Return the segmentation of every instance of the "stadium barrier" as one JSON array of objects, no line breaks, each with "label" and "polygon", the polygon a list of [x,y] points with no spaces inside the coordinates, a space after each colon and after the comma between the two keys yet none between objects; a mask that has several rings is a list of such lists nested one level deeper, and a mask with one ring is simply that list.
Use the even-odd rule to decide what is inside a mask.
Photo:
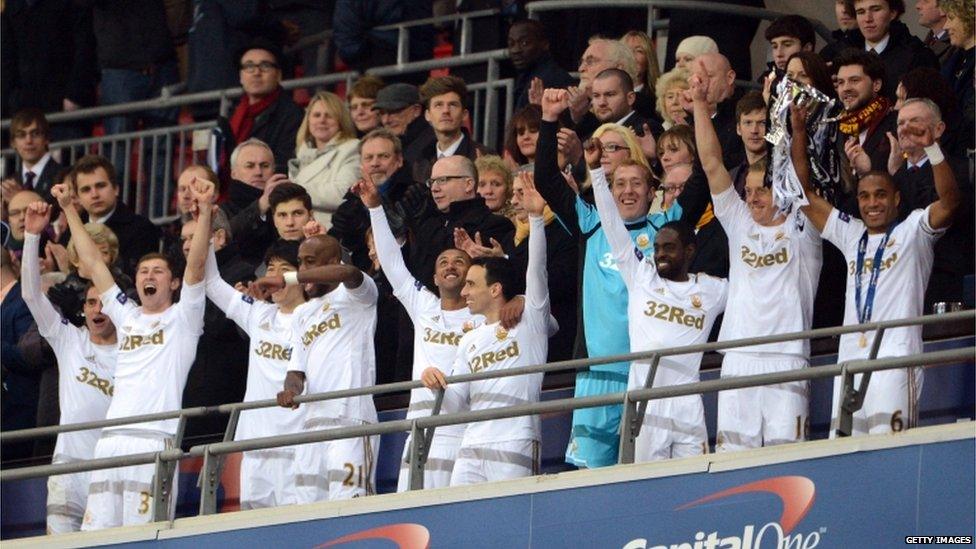
[{"label": "stadium barrier", "polygon": [[[233,453],[326,441],[410,431],[413,443],[410,449],[410,488],[423,488],[423,472],[430,440],[436,427],[497,419],[558,412],[624,403],[624,415],[621,422],[620,463],[632,463],[634,438],[639,431],[642,412],[638,407],[651,400],[733,389],[841,376],[842,391],[845,396],[837,411],[839,418],[838,436],[849,436],[853,413],[861,406],[872,372],[914,366],[933,366],[964,362],[972,364],[976,355],[976,346],[932,352],[906,357],[876,358],[883,332],[892,328],[976,320],[976,310],[818,329],[791,333],[701,344],[607,357],[571,360],[525,367],[517,370],[488,371],[447,377],[449,384],[563,370],[581,370],[593,365],[626,361],[651,361],[651,371],[644,388],[603,395],[561,399],[487,410],[463,412],[367,425],[280,435],[232,442],[240,411],[277,406],[273,399],[188,409],[109,420],[28,429],[0,434],[0,444],[51,436],[63,433],[167,419],[179,419],[174,449],[164,451],[20,468],[0,471],[0,482],[136,465],[155,464],[156,471],[153,488],[154,520],[166,520],[174,469],[180,459],[192,457],[202,457],[200,514],[214,514],[223,456]],[[828,337],[867,331],[879,331],[868,358],[795,371],[714,380],[666,387],[652,387],[653,374],[661,357],[809,338]],[[185,453],[179,448],[186,419],[215,413],[231,414],[224,441],[193,447]],[[397,392],[422,387],[419,380],[295,397],[297,403]],[[856,374],[865,374],[856,388],[853,382]]]}]

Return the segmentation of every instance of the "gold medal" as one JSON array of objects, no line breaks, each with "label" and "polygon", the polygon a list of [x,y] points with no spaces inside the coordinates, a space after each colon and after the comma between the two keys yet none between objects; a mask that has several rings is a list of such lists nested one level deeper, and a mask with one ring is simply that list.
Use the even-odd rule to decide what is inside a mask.
[{"label": "gold medal", "polygon": [[702,299],[700,295],[696,294],[691,297],[691,303],[694,308],[701,308],[702,304]]},{"label": "gold medal", "polygon": [[639,248],[646,248],[650,243],[649,236],[645,233],[640,233],[636,238],[636,243]]},{"label": "gold medal", "polygon": [[865,333],[861,333],[859,339],[858,343],[859,347],[864,348],[866,348],[868,344],[868,339]]}]

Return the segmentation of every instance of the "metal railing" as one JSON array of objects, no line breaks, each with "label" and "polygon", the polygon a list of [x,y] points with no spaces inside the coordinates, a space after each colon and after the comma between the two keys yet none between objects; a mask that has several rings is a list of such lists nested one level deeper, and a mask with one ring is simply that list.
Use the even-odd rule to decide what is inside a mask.
[{"label": "metal railing", "polygon": [[[539,13],[568,10],[622,8],[647,8],[647,22],[646,31],[649,35],[657,29],[655,9],[688,9],[771,21],[788,14],[784,12],[725,3],[693,0],[560,0],[559,2],[545,1],[529,2],[526,7],[530,18],[538,18]],[[828,42],[832,40],[830,31],[821,21],[808,18],[813,25],[815,32]]]},{"label": "metal railing", "polygon": [[500,13],[498,9],[485,9],[473,11],[451,14],[375,27],[373,30],[380,31],[396,30],[398,34],[397,45],[397,65],[403,65],[409,63],[409,30],[414,27],[461,21],[461,34],[458,54],[462,56],[471,53],[471,40],[472,36],[471,21],[473,19],[494,16]]},{"label": "metal railing", "polygon": [[[414,443],[410,449],[410,489],[422,487],[429,441],[436,427],[624,403],[624,414],[621,421],[620,464],[633,462],[633,442],[640,430],[644,404],[650,400],[763,385],[841,376],[843,400],[840,406],[838,435],[850,435],[853,413],[861,406],[872,372],[912,366],[970,362],[976,357],[976,348],[972,347],[895,358],[875,359],[885,331],[895,328],[975,320],[976,310],[939,315],[810,330],[793,333],[700,344],[606,357],[572,360],[508,370],[482,372],[448,377],[449,384],[573,369],[580,370],[593,365],[629,361],[650,361],[650,369],[644,388],[619,393],[524,404],[504,408],[439,415],[360,426],[311,431],[237,441],[232,441],[240,411],[278,406],[274,399],[188,409],[110,420],[28,429],[0,434],[2,444],[70,432],[168,419],[179,419],[176,448],[162,451],[0,471],[0,481],[6,481],[154,463],[157,468],[153,491],[155,520],[165,520],[175,464],[185,457],[202,457],[200,514],[210,514],[216,512],[216,498],[223,456],[233,453],[324,441],[410,431]],[[742,347],[767,343],[835,336],[876,330],[874,343],[867,359],[788,372],[722,379],[673,386],[651,387],[661,357]],[[224,441],[193,447],[185,453],[178,448],[186,418],[215,414],[231,414]],[[357,396],[385,394],[423,387],[419,380],[295,397],[297,404]],[[858,387],[853,386],[855,374],[864,374]]]}]

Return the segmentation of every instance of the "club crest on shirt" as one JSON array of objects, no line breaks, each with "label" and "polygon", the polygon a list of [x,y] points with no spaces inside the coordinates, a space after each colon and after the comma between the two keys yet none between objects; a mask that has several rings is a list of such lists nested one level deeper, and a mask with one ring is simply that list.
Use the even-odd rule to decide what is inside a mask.
[{"label": "club crest on shirt", "polygon": [[650,239],[647,233],[642,233],[637,236],[635,241],[638,247],[642,248],[646,248],[650,243]]},{"label": "club crest on shirt", "polygon": [[785,234],[782,230],[778,230],[774,237],[774,241],[778,241],[783,239],[785,236]]},{"label": "club crest on shirt", "polygon": [[896,243],[896,239],[892,237],[891,237],[886,244],[886,248],[890,248],[894,246]]},{"label": "club crest on shirt", "polygon": [[325,302],[322,307],[321,310],[322,312],[326,312],[327,311],[331,308],[331,304],[329,302]]},{"label": "club crest on shirt", "polygon": [[694,308],[699,309],[702,307],[702,299],[700,295],[701,294],[695,294],[691,296],[691,303]]},{"label": "club crest on shirt", "polygon": [[271,331],[271,327],[269,322],[264,322],[259,325],[259,329],[266,331]]},{"label": "club crest on shirt", "polygon": [[666,294],[666,290],[662,287],[658,287],[653,290],[656,294],[657,293],[661,295],[665,295]]},{"label": "club crest on shirt", "polygon": [[500,326],[498,326],[495,331],[495,335],[498,340],[501,341],[507,338],[509,333],[509,331]]}]

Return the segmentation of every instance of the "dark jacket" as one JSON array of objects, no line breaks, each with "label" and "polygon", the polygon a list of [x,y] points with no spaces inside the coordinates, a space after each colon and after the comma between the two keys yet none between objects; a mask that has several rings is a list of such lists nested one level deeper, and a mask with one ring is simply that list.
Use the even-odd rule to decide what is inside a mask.
[{"label": "dark jacket", "polygon": [[[911,34],[907,26],[899,21],[893,21],[889,28],[889,41],[884,50],[880,53],[880,57],[885,67],[885,76],[881,93],[893,101],[895,97],[895,92],[898,83],[905,74],[915,67],[929,67],[938,70],[940,66],[935,54],[920,40]],[[859,33],[855,35],[850,35],[846,43],[851,47],[862,50],[865,48],[865,38]]]},{"label": "dark jacket", "polygon": [[976,125],[976,107],[973,102],[976,97],[976,87],[974,87],[974,67],[976,67],[976,47],[968,50],[957,50],[943,68],[942,73],[955,93],[961,121],[959,135],[955,136],[957,143],[956,151],[961,152],[966,148],[976,148],[974,141],[974,125]]},{"label": "dark jacket", "polygon": [[263,191],[239,181],[233,180],[229,188],[227,200],[219,206],[229,218],[234,241],[241,253],[242,258],[254,268],[263,261],[265,252],[277,236],[271,218],[267,215],[262,220],[258,203]]},{"label": "dark jacket", "polygon": [[[348,191],[343,202],[332,216],[332,226],[329,231],[330,235],[338,239],[343,248],[348,251],[353,265],[364,271],[369,271],[371,266],[365,238],[366,231],[370,228],[370,219],[368,211],[358,196]],[[396,207],[406,190],[414,183],[410,174],[412,170],[410,166],[405,164],[391,176],[389,180],[382,185],[380,190],[385,210],[395,235],[398,231],[397,224],[402,228],[403,218],[396,213]]]},{"label": "dark jacket", "polygon": [[[333,39],[338,54],[348,65],[360,70],[372,67],[394,64],[396,61],[398,30],[375,30],[375,27],[406,21],[428,18],[432,16],[432,6],[430,1],[400,0],[336,0],[333,18]],[[409,61],[429,59],[433,54],[434,40],[433,26],[421,26],[412,28],[409,32]]]},{"label": "dark jacket", "polygon": [[101,69],[120,69],[138,71],[152,71],[155,66],[176,61],[176,54],[170,34],[163,0],[74,0],[75,4],[92,8],[93,26],[96,39],[98,63]]},{"label": "dark jacket", "polygon": [[[290,92],[282,90],[276,101],[256,117],[250,138],[256,138],[268,144],[274,155],[276,173],[287,173],[287,161],[295,157],[296,136],[304,116],[304,111],[292,100]],[[224,146],[228,157],[240,140],[233,134],[228,117],[219,117],[218,122],[220,134],[225,141]]]},{"label": "dark jacket", "polygon": [[642,115],[635,109],[634,113],[624,121],[623,126],[627,127],[634,131],[635,135],[643,135],[643,128],[646,123],[655,139],[655,140],[659,138],[664,129],[662,124],[657,120],[653,118],[648,118]]},{"label": "dark jacket", "polygon": [[418,116],[409,125],[400,139],[404,153],[404,159],[406,163],[413,163],[420,159],[426,148],[436,142],[436,136],[433,129],[423,116]]},{"label": "dark jacket", "polygon": [[412,237],[410,241],[410,251],[408,264],[411,272],[434,292],[433,278],[435,261],[438,255],[446,249],[454,247],[454,228],[464,228],[473,239],[475,233],[480,233],[483,242],[489,242],[492,237],[500,243],[511,243],[513,239],[514,227],[509,219],[492,213],[487,207],[483,198],[477,196],[473,198],[451,203],[448,212],[441,212],[432,207],[427,208],[427,214],[421,219],[411,222]]},{"label": "dark jacket", "polygon": [[[579,246],[573,232],[566,228],[558,218],[554,218],[545,228],[546,238],[546,264],[549,295],[552,315],[559,324],[559,331],[549,338],[547,362],[573,359],[573,347],[576,337],[579,287],[578,276]],[[528,236],[512,249],[510,256],[520,273],[525,273],[528,265]]]},{"label": "dark jacket", "polygon": [[533,78],[540,78],[546,88],[565,88],[572,85],[576,82],[565,69],[558,65],[551,55],[546,53],[536,61],[534,65],[521,73],[517,73],[513,92],[515,99],[514,111],[517,111],[528,104],[528,92]]},{"label": "dark jacket", "polygon": [[[183,407],[207,406],[243,401],[246,384],[248,357],[248,340],[241,333],[234,322],[226,317],[219,307],[208,300],[205,307],[203,333],[199,339],[195,359],[188,375],[183,394]],[[219,274],[224,281],[231,285],[254,279],[254,269],[242,260],[235,245],[231,244],[216,252]],[[211,415],[192,419],[187,423],[185,435],[186,447],[196,444],[198,437],[223,433],[228,419],[226,415]]]},{"label": "dark jacket", "polygon": [[[3,379],[0,417],[3,421],[0,430],[4,431],[28,428],[35,426],[39,386],[39,375],[31,369],[18,347],[21,337],[28,332],[34,320],[22,297],[20,283],[16,282],[8,292],[0,305],[0,361],[2,367]],[[4,447],[3,456],[5,460],[30,456],[33,450],[33,441],[25,441],[19,444]]]},{"label": "dark jacket", "polygon": [[831,32],[831,41],[820,51],[820,55],[826,63],[830,63],[845,49],[851,47],[851,44],[859,42],[862,44],[864,39],[859,29],[856,27],[850,30],[846,31],[838,29]]},{"label": "dark jacket", "polygon": [[[40,174],[36,174],[33,185],[33,190],[42,196],[44,200],[54,205],[56,201],[51,197],[50,191],[53,186],[55,177],[65,168],[52,157],[48,160]],[[14,178],[19,183],[23,184],[22,172],[18,169]]]},{"label": "dark jacket", "polygon": [[[962,159],[946,157],[956,176],[956,183],[961,193],[960,204],[951,225],[935,245],[932,270],[925,297],[926,310],[931,303],[941,301],[954,302],[963,300],[963,277],[976,271],[976,262],[972,240],[974,231],[973,183],[968,176],[968,167]],[[909,169],[906,163],[892,176],[900,192],[901,200],[899,208],[902,219],[915,209],[924,208],[938,199],[931,163],[927,162],[920,167]]]},{"label": "dark jacket", "polygon": [[945,30],[940,38],[935,38],[931,29],[927,34],[923,42],[935,55],[940,65],[944,66],[947,61],[952,57],[956,50],[950,43],[948,34]]},{"label": "dark jacket", "polygon": [[712,119],[713,124],[721,146],[724,166],[727,170],[731,170],[742,162],[745,157],[744,146],[740,137],[736,131],[735,109],[736,97],[731,97],[718,104],[716,114]]},{"label": "dark jacket", "polygon": [[44,0],[29,2],[25,0],[8,0],[1,16],[5,21],[1,56],[5,58],[4,69],[11,68],[11,72],[5,72],[3,78],[7,80],[8,96],[3,99],[5,106],[4,119],[21,109],[29,107],[38,108],[47,113],[62,111],[65,97],[84,107],[94,105],[97,69],[91,11],[73,5],[70,0]]},{"label": "dark jacket", "polygon": [[[409,158],[413,168],[412,175],[414,182],[424,182],[430,177],[433,164],[437,161],[437,143],[436,138],[428,142],[415,141],[404,153],[404,158]],[[473,140],[468,132],[462,128],[463,139],[454,154],[467,157],[473,161],[480,155],[490,154],[489,150],[483,145]]]},{"label": "dark jacket", "polygon": [[656,93],[654,89],[649,87],[645,84],[645,87],[636,92],[636,98],[632,108],[644,118],[650,120],[655,121],[660,125],[662,118],[656,109]]},{"label": "dark jacket", "polygon": [[146,254],[159,251],[161,234],[160,229],[145,217],[134,213],[123,202],[117,202],[116,208],[114,212],[105,223],[116,235],[119,241],[119,259],[122,271],[126,274],[132,276],[139,259]]}]

